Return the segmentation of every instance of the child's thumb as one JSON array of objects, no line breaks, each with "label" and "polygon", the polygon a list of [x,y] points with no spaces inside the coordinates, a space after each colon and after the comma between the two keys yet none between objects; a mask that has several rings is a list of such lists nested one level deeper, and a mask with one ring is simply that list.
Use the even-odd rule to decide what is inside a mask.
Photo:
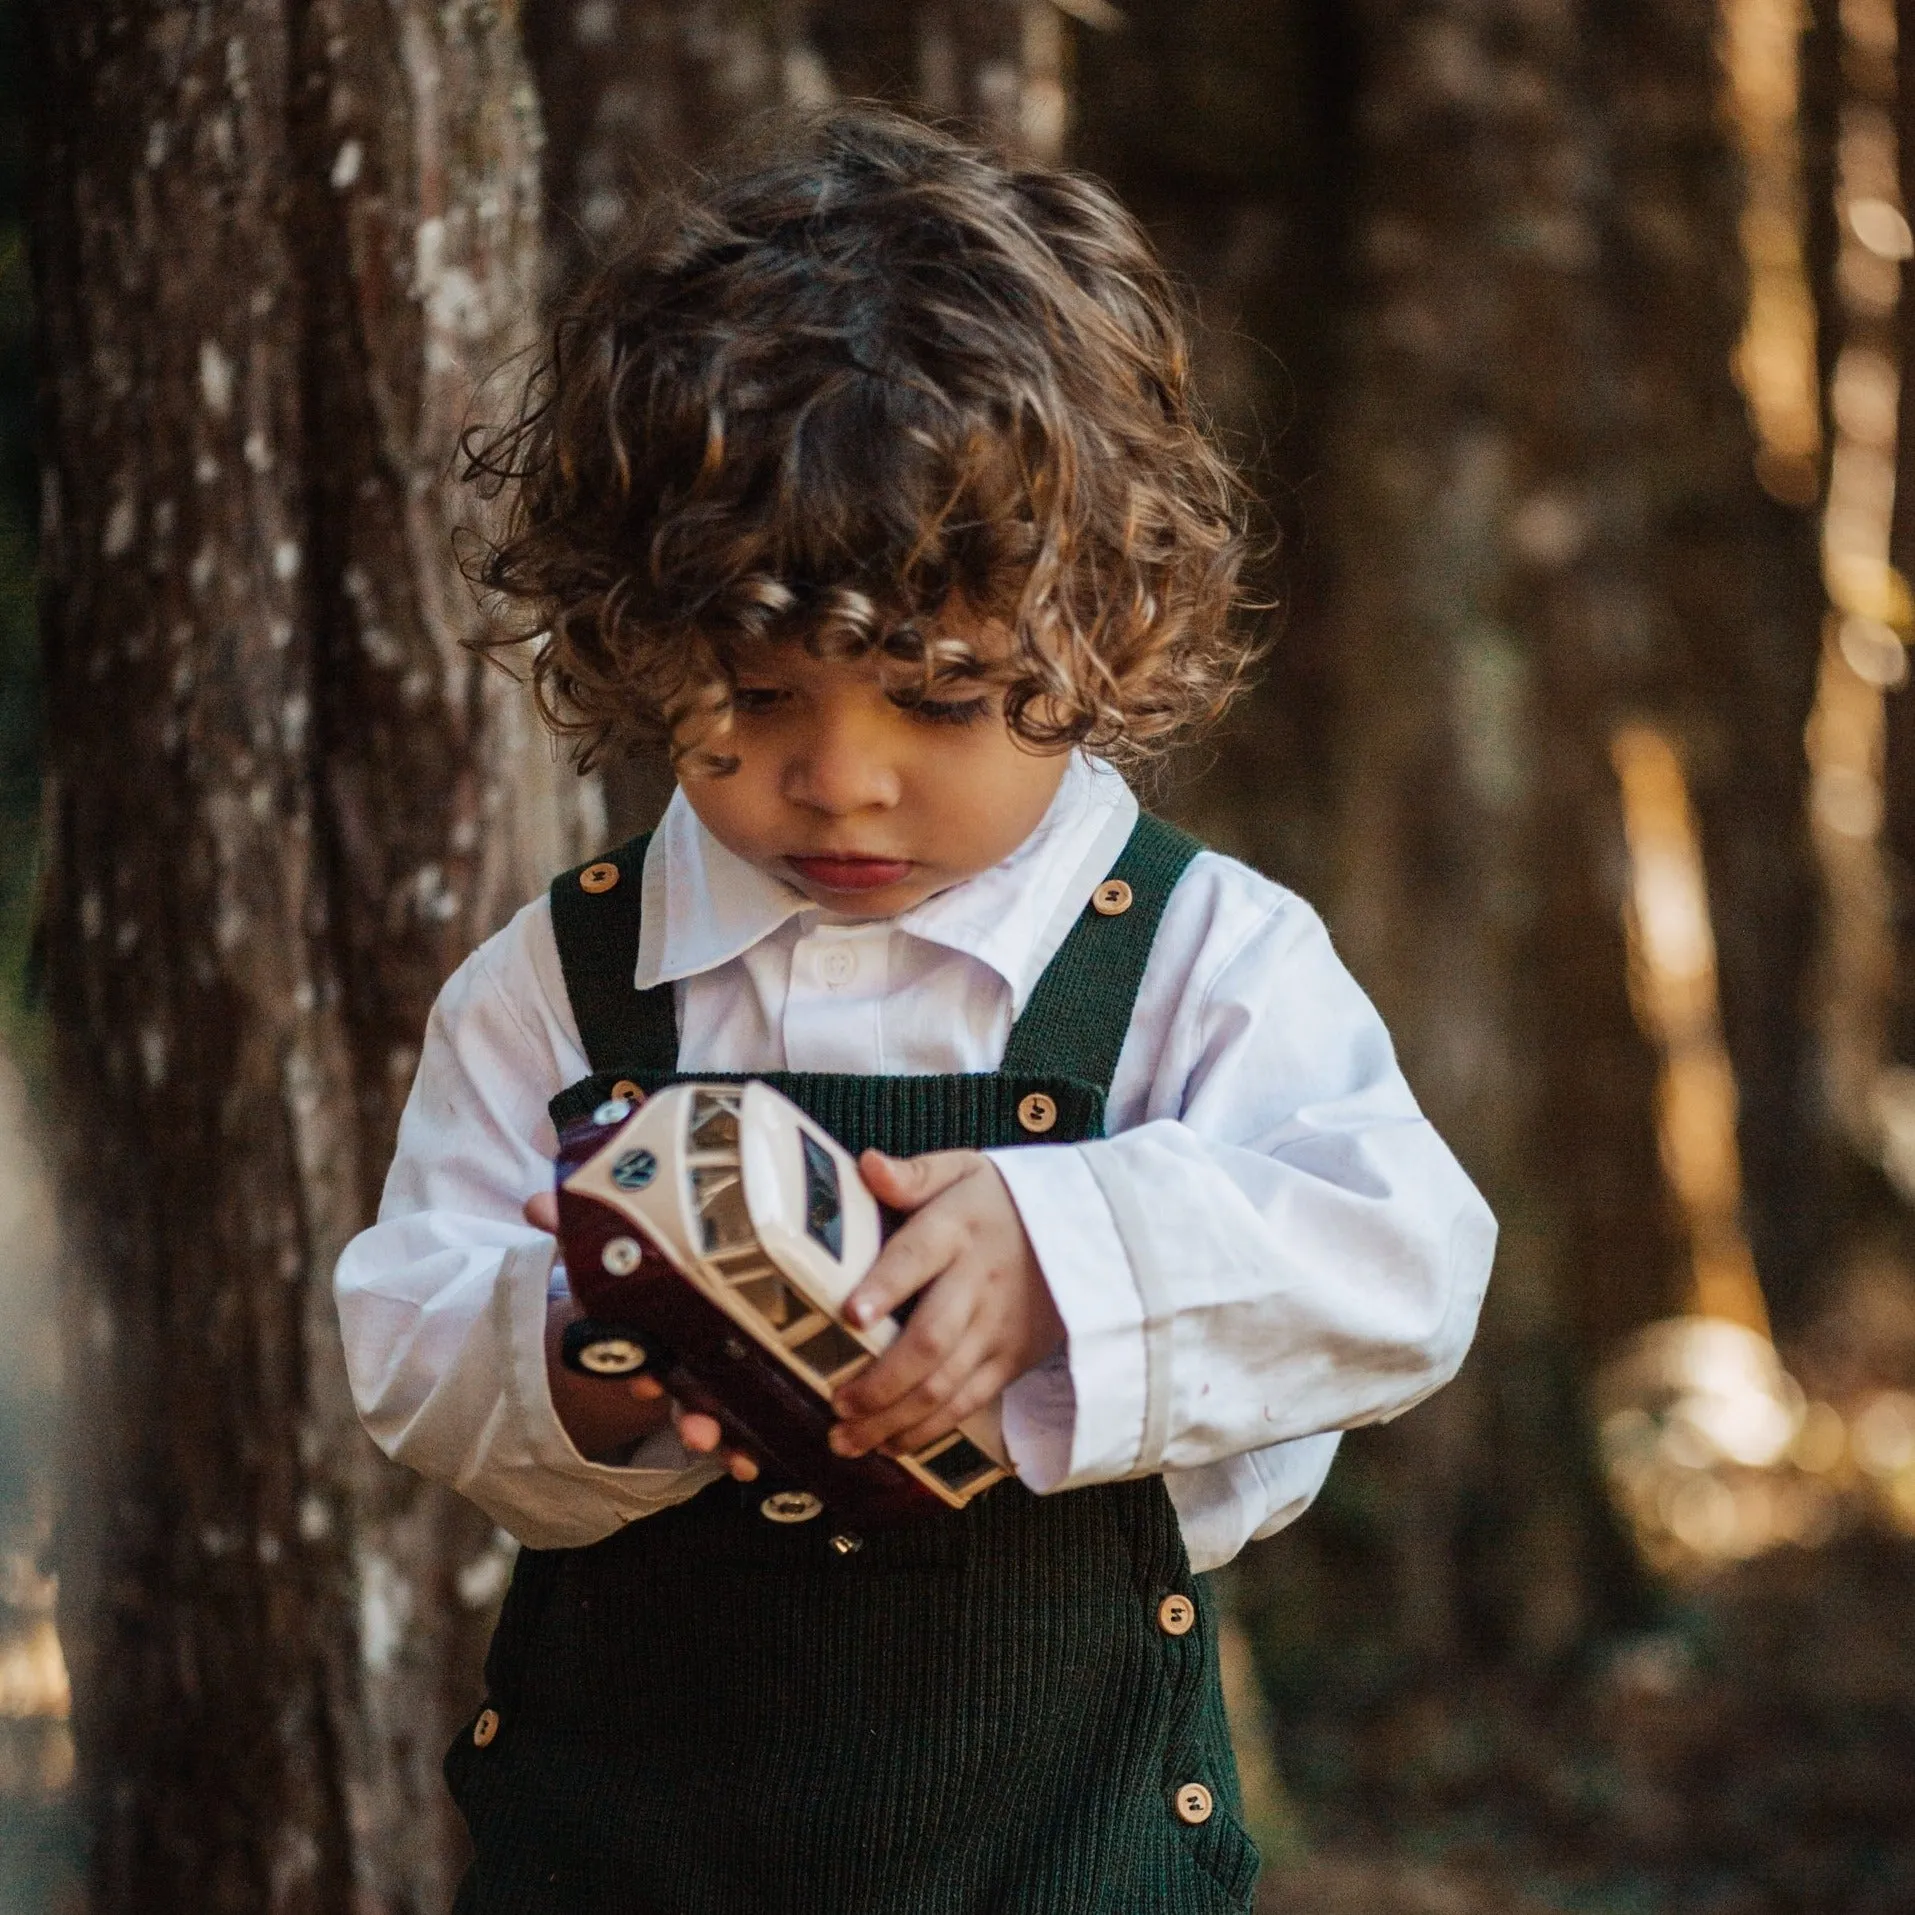
[{"label": "child's thumb", "polygon": [[976,1154],[965,1150],[937,1152],[899,1159],[873,1149],[865,1151],[859,1160],[861,1174],[874,1195],[893,1208],[916,1209],[964,1176]]}]

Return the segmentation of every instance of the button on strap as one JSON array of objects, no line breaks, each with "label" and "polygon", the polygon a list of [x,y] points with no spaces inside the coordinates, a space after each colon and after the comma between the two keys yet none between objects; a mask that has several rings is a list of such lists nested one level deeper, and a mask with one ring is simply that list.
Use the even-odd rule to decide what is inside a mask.
[{"label": "button on strap", "polygon": [[1198,1782],[1187,1782],[1176,1789],[1173,1799],[1174,1812],[1179,1820],[1188,1826],[1198,1826],[1208,1821],[1214,1812],[1214,1796],[1206,1786]]},{"label": "button on strap", "polygon": [[1141,814],[1114,868],[1099,885],[1034,988],[1009,1037],[1001,1068],[1005,1074],[1074,1080],[1108,1093],[1163,910],[1185,869],[1201,848],[1196,841],[1148,814]]},{"label": "button on strap", "polygon": [[1181,1637],[1189,1633],[1196,1621],[1196,1606],[1188,1596],[1173,1594],[1165,1597],[1159,1606],[1157,1614],[1158,1625],[1164,1634],[1173,1637]]}]

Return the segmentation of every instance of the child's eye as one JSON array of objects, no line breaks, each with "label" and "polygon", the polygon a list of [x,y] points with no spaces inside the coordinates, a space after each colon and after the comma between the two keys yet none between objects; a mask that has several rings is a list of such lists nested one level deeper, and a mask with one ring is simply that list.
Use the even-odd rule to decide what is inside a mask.
[{"label": "child's eye", "polygon": [[949,725],[968,725],[980,718],[989,707],[989,698],[982,696],[961,700],[943,700],[909,697],[897,697],[893,702],[911,715],[927,723]]},{"label": "child's eye", "polygon": [[756,715],[766,713],[774,709],[790,695],[784,689],[773,687],[741,687],[734,687],[731,693],[731,702],[735,712],[742,715]]}]

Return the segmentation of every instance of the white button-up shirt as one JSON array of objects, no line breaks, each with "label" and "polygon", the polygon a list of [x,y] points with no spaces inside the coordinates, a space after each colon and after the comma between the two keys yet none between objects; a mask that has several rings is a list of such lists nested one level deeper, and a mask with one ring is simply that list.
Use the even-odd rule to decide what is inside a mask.
[{"label": "white button-up shirt", "polygon": [[[1484,1203],[1411,1098],[1381,1023],[1303,901],[1233,860],[1205,851],[1189,865],[1166,906],[1109,1096],[1106,1139],[994,1150],[1067,1331],[1059,1354],[1012,1384],[1003,1398],[1006,1439],[1019,1477],[1039,1493],[1160,1471],[1196,1568],[1213,1567],[1300,1514],[1321,1487],[1342,1429],[1396,1415],[1451,1377],[1467,1349],[1489,1269],[1496,1227]],[[542,897],[466,960],[434,1006],[377,1223],[347,1246],[335,1278],[348,1366],[361,1417],[388,1455],[456,1487],[531,1547],[580,1546],[694,1494],[719,1472],[662,1431],[617,1466],[581,1457],[556,1418],[546,1381],[544,1324],[554,1244],[521,1220],[522,1201],[551,1184],[549,1097],[588,1074]],[[1014,1019],[1131,832],[1138,805],[1114,770],[1078,756],[1036,832],[1004,863],[888,920],[847,923],[718,845],[677,795],[648,848],[635,988],[674,983],[683,1072],[961,1073],[998,1069]]]}]

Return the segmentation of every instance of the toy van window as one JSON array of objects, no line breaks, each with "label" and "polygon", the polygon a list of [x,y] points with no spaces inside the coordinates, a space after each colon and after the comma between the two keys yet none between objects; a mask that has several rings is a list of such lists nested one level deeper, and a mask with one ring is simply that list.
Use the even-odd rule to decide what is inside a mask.
[{"label": "toy van window", "polygon": [[691,1172],[694,1200],[699,1215],[705,1250],[712,1252],[748,1245],[756,1239],[747,1209],[741,1173],[734,1165],[718,1167],[693,1167]]},{"label": "toy van window", "polygon": [[918,1457],[919,1464],[954,1492],[960,1491],[981,1476],[997,1468],[993,1461],[967,1439],[960,1436],[957,1441],[930,1458]]},{"label": "toy van window", "polygon": [[735,1294],[775,1330],[797,1322],[807,1312],[807,1306],[778,1276],[768,1275],[736,1285]]},{"label": "toy van window", "polygon": [[837,1165],[828,1151],[808,1132],[801,1132],[805,1175],[807,1234],[830,1253],[834,1259],[841,1259],[843,1252],[842,1200]]},{"label": "toy van window", "polygon": [[690,1118],[688,1144],[694,1152],[722,1151],[736,1152],[739,1145],[739,1101],[736,1095],[701,1092],[694,1096]]},{"label": "toy van window", "polygon": [[829,1323],[822,1330],[795,1349],[794,1354],[820,1375],[829,1380],[838,1372],[867,1354],[859,1343],[837,1323]]}]

